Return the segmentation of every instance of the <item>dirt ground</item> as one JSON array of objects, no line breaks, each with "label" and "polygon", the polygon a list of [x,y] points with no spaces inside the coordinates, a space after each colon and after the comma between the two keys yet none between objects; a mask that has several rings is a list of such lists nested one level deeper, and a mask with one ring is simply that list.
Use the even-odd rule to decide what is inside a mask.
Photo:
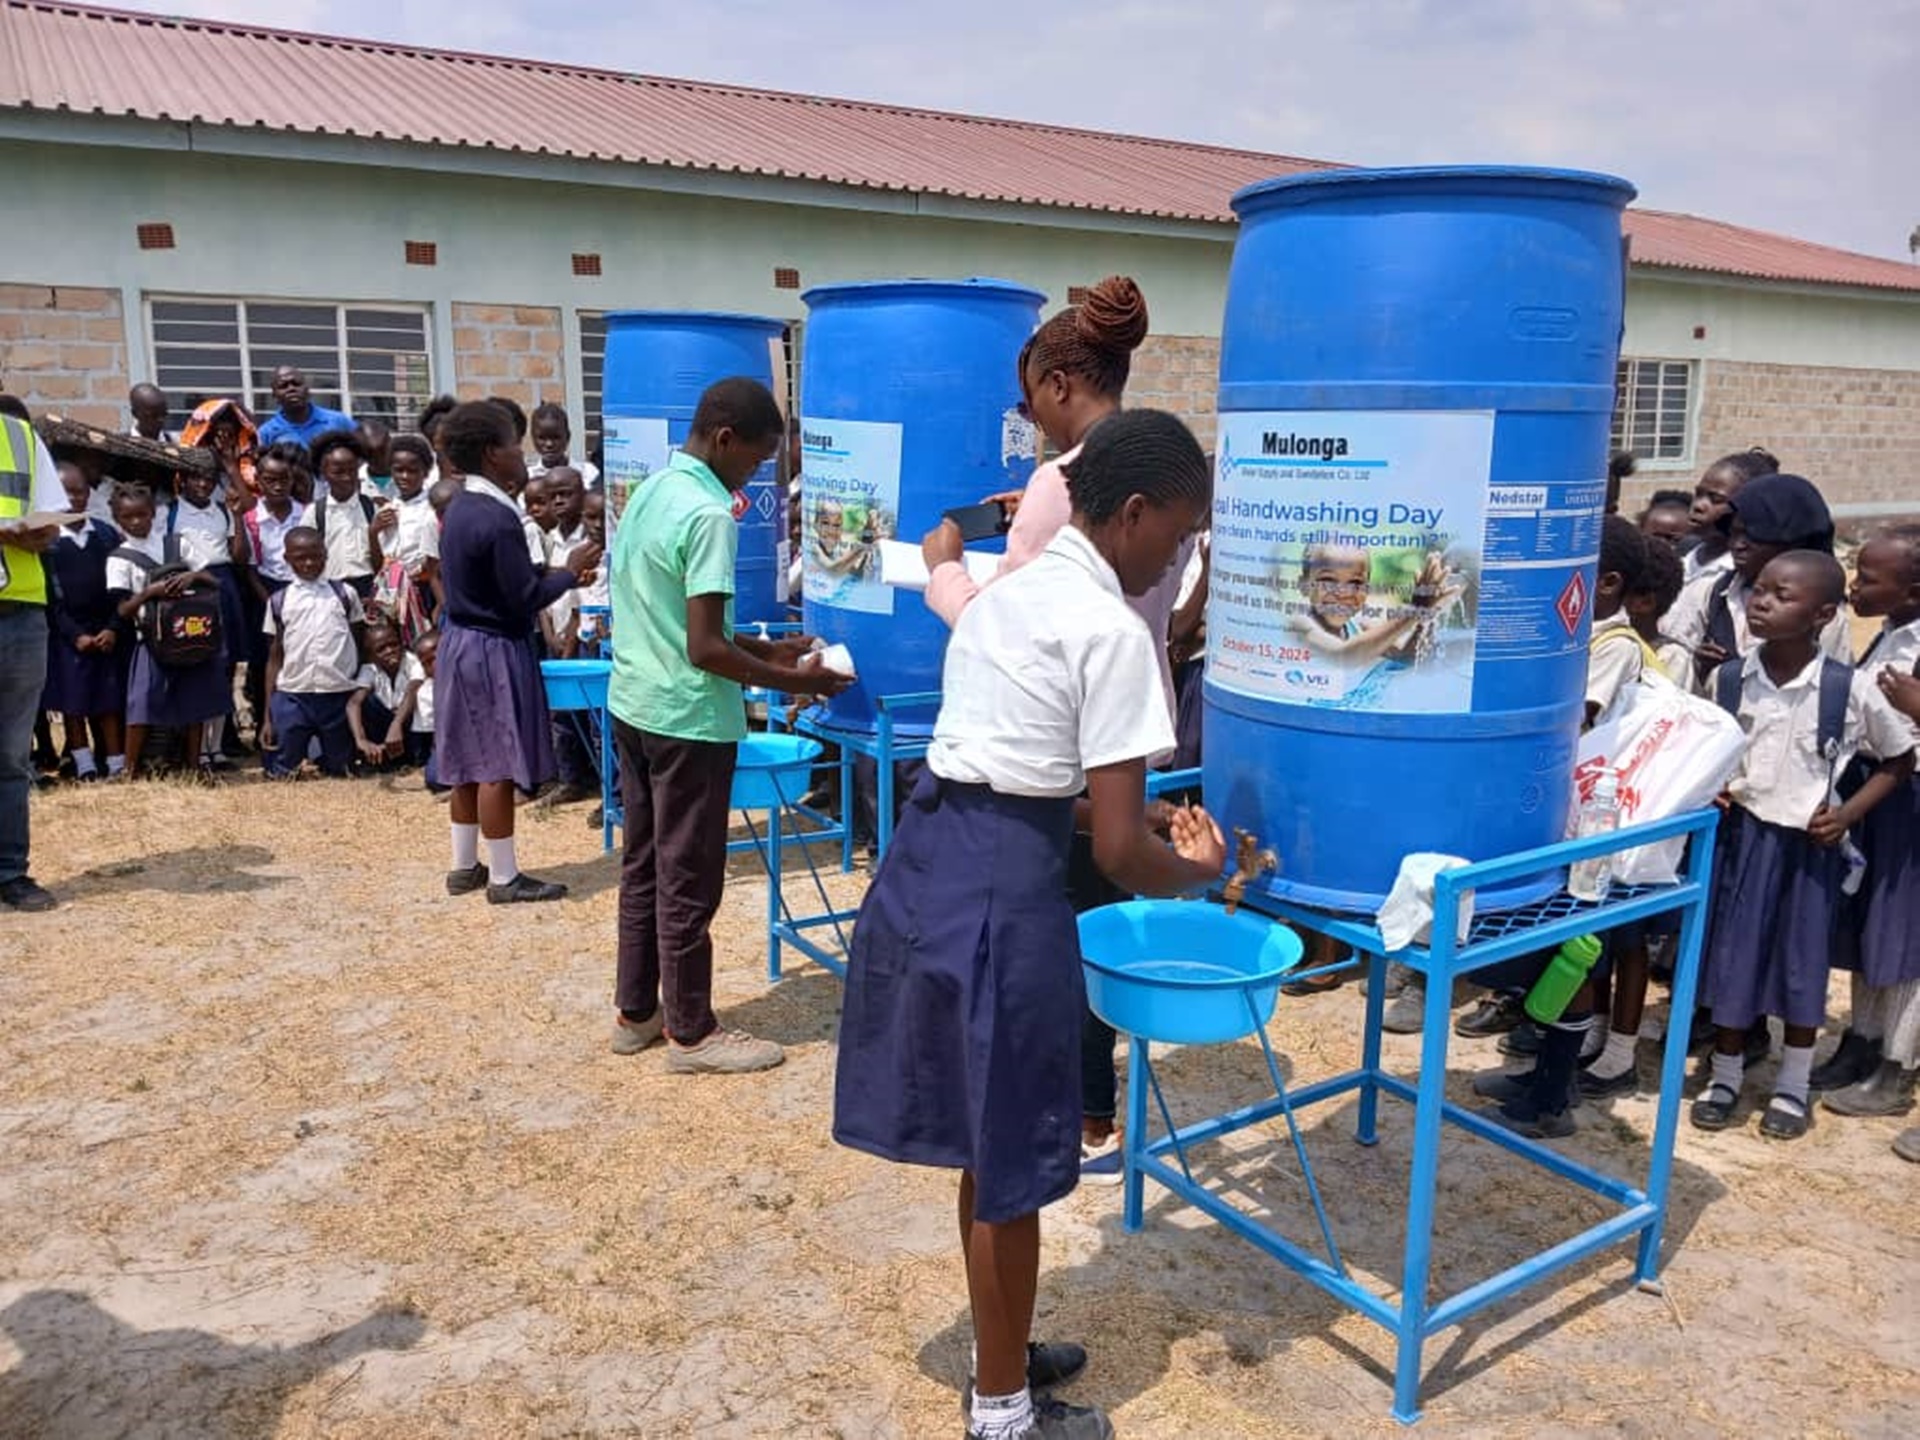
[{"label": "dirt ground", "polygon": [[[955,1436],[969,1333],[952,1243],[950,1176],[888,1166],[833,1146],[828,1134],[838,982],[804,964],[777,987],[764,978],[764,881],[751,855],[736,865],[719,931],[723,1018],[789,1045],[785,1068],[758,1077],[670,1077],[658,1052],[623,1060],[606,1051],[616,875],[579,808],[523,819],[522,861],[575,887],[564,905],[499,909],[442,893],[445,809],[403,781],[68,789],[34,800],[35,872],[68,902],[53,915],[0,918],[0,1187],[0,1435],[11,1437]],[[1425,1433],[1466,1436],[1910,1435],[1920,1396],[1920,1173],[1888,1150],[1898,1123],[1822,1117],[1803,1143],[1767,1145],[1751,1115],[1719,1137],[1681,1129],[1669,1231],[1666,1299],[1637,1293],[1623,1247],[1430,1344]],[[1391,1351],[1385,1334],[1150,1185],[1147,1230],[1123,1233],[1118,1189],[1084,1188],[1047,1214],[1039,1332],[1088,1342],[1095,1360],[1070,1395],[1108,1406],[1127,1437],[1389,1435]],[[1474,1140],[1448,1142],[1435,1285],[1449,1294],[1600,1215],[1597,1202]],[[1388,1104],[1377,1149],[1355,1146],[1351,1104],[1310,1111],[1307,1138],[1349,1263],[1374,1275],[1396,1273],[1411,1113]],[[1204,1173],[1300,1235],[1311,1231],[1292,1154],[1277,1126],[1202,1153]],[[1296,1080],[1352,1064],[1361,1000],[1354,988],[1281,1005],[1272,1034]],[[1252,1043],[1169,1054],[1162,1072],[1176,1113],[1191,1119],[1259,1094],[1264,1072]],[[1573,1150],[1637,1177],[1651,1126],[1651,1099],[1586,1109]],[[1499,1058],[1485,1041],[1454,1043],[1452,1089]],[[1410,1072],[1416,1040],[1389,1037],[1389,1062]]]}]

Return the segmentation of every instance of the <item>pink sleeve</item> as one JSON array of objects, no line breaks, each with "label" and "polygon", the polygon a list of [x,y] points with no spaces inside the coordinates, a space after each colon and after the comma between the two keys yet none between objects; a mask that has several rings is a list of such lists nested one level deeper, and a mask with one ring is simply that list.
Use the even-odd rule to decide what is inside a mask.
[{"label": "pink sleeve", "polygon": [[[1071,503],[1065,476],[1058,461],[1049,462],[1033,472],[1008,533],[1006,552],[997,569],[995,578],[1008,574],[1037,557],[1071,517]],[[928,606],[951,628],[980,589],[960,562],[944,562],[931,572],[925,596]]]}]

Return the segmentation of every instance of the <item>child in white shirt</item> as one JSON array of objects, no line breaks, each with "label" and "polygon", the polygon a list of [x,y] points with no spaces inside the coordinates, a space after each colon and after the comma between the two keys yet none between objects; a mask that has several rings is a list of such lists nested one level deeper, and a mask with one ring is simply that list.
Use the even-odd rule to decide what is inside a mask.
[{"label": "child in white shirt", "polygon": [[285,558],[296,578],[270,598],[263,630],[272,637],[266,675],[268,721],[261,743],[268,775],[283,778],[294,776],[307,756],[309,743],[318,740],[321,768],[327,775],[346,775],[355,747],[346,711],[359,679],[359,645],[366,618],[359,598],[346,583],[325,576],[326,549],[317,530],[300,526],[286,535]]}]

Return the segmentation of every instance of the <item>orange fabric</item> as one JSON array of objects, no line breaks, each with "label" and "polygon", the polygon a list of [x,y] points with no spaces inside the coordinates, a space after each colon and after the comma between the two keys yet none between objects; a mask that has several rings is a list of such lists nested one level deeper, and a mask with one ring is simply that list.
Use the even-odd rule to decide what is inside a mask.
[{"label": "orange fabric", "polygon": [[[183,445],[214,450],[213,431],[217,421],[229,413],[237,423],[240,431],[237,454],[240,478],[252,498],[259,494],[255,473],[254,458],[257,447],[258,429],[248,410],[238,402],[230,399],[219,398],[205,401],[196,408],[181,432],[180,441]],[[230,497],[230,502],[243,497]]]}]

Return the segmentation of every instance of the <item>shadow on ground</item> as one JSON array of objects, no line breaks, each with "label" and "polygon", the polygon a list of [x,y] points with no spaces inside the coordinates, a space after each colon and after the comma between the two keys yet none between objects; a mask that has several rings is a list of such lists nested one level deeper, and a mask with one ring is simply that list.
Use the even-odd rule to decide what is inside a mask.
[{"label": "shadow on ground", "polygon": [[409,1310],[381,1310],[348,1327],[293,1346],[235,1344],[211,1332],[184,1328],[142,1331],[130,1327],[78,1291],[49,1289],[27,1293],[0,1311],[0,1328],[20,1353],[21,1361],[0,1376],[0,1434],[48,1440],[91,1440],[110,1435],[174,1436],[226,1440],[273,1433],[288,1395],[314,1377],[372,1351],[409,1349],[425,1333],[425,1320]]}]

